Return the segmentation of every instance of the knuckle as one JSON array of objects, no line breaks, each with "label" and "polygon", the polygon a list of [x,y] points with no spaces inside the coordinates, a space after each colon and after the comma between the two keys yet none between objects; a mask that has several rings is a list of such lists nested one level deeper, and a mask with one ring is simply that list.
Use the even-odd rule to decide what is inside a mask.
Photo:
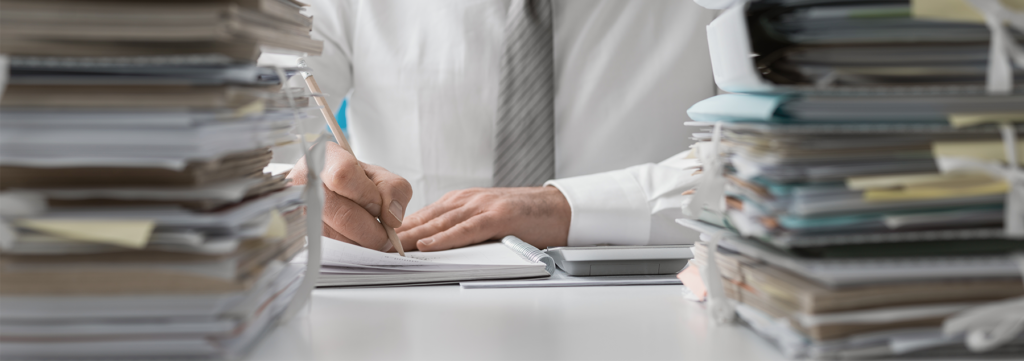
[{"label": "knuckle", "polygon": [[381,188],[387,190],[385,193],[389,193],[393,198],[402,198],[402,199],[411,197],[412,189],[411,183],[402,178],[394,178],[392,179],[384,180],[377,185]]},{"label": "knuckle", "polygon": [[338,161],[337,166],[337,170],[338,176],[345,177],[350,177],[358,168],[358,162],[353,159],[349,157],[343,157]]},{"label": "knuckle", "polygon": [[407,180],[403,178],[398,178],[398,183],[395,188],[400,191],[402,195],[406,196],[407,198],[411,198],[412,192],[413,194],[413,189],[411,183]]},{"label": "knuckle", "polygon": [[457,212],[448,212],[438,217],[439,224],[439,228],[448,229],[456,225],[461,221],[461,217],[455,214]]},{"label": "knuckle", "polygon": [[459,191],[452,191],[445,193],[439,200],[439,202],[443,202],[448,201],[456,197]]},{"label": "knuckle", "polygon": [[465,198],[471,195],[470,190],[466,189],[461,189],[463,190],[458,190],[451,192],[453,198],[457,198],[460,199]]},{"label": "knuckle", "polygon": [[465,222],[463,229],[464,229],[465,233],[478,233],[486,229],[486,223],[482,219],[472,222]]},{"label": "knuckle", "polygon": [[513,212],[516,206],[513,203],[503,199],[497,199],[490,202],[490,208],[499,213],[500,214],[509,214]]},{"label": "knuckle", "polygon": [[466,205],[475,208],[477,208],[481,206],[486,204],[487,202],[486,198],[479,195],[474,195],[469,197],[466,201]]},{"label": "knuckle", "polygon": [[504,218],[492,212],[488,212],[480,215],[476,226],[479,227],[479,232],[484,234],[489,237],[507,235],[511,228],[504,220]]}]

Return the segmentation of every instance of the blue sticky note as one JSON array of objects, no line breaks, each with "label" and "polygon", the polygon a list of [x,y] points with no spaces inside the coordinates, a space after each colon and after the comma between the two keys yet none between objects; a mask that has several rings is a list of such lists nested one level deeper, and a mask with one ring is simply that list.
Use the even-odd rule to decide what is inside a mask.
[{"label": "blue sticky note", "polygon": [[748,121],[766,122],[775,120],[775,113],[778,108],[788,97],[784,95],[758,94],[722,94],[700,101],[687,110],[689,117],[695,121],[710,122],[727,121],[725,122]]}]

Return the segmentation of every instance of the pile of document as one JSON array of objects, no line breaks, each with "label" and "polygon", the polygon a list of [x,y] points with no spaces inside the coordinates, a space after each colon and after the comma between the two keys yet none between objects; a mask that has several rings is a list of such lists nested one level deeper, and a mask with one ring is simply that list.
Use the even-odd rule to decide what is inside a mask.
[{"label": "pile of document", "polygon": [[[729,206],[725,213],[732,226],[746,236],[782,247],[818,247],[834,244],[935,240],[969,242],[974,239],[1003,240],[1004,206],[1008,184],[1000,175],[987,172],[941,172],[936,157],[998,156],[990,161],[1001,161],[1002,145],[998,126],[990,124],[959,128],[949,123],[949,114],[963,114],[960,118],[984,118],[989,111],[1024,114],[1024,96],[919,96],[915,97],[867,96],[847,97],[815,95],[794,96],[784,95],[723,94],[696,104],[689,112],[696,125],[705,127],[721,121],[721,148],[729,151],[724,177]],[[789,109],[821,107],[812,114],[795,114]],[[1004,246],[1013,248],[1024,242],[1008,241]],[[698,134],[709,144],[710,131]],[[1018,125],[1014,133],[1024,132],[1024,126]],[[962,254],[960,249],[950,249],[951,253]]]},{"label": "pile of document", "polygon": [[[974,53],[960,48],[974,41],[988,54],[989,28],[984,25],[911,17],[911,4],[905,1],[851,3],[846,1],[759,1],[729,9],[708,28],[711,39],[749,23],[749,45],[764,54],[745,66],[779,62],[761,69],[758,94],[723,94],[698,103],[687,112],[702,132],[695,134],[704,175],[683,211],[690,217],[679,222],[703,233],[695,253],[710,294],[709,308],[718,319],[739,318],[778,345],[788,356],[833,359],[888,357],[898,355],[975,357],[979,354],[1024,353],[1024,336],[1016,325],[1024,320],[1024,259],[1018,255],[1024,248],[1024,144],[1024,92],[1012,86],[1013,73],[989,74],[986,55],[980,59],[978,76],[944,77],[958,55],[967,63]],[[726,90],[742,91],[733,78],[722,77],[741,61],[723,61],[726,54],[712,48],[717,83]],[[813,77],[818,70],[798,67],[793,53],[837,61],[821,63],[828,81]],[[950,56],[929,58],[939,63],[934,74],[918,67],[926,60],[911,56],[920,48]],[[900,58],[906,68],[890,69],[894,77],[867,76]],[[948,39],[921,34],[941,33],[950,29],[966,29],[960,38]],[[801,77],[781,80],[775,71],[784,68]],[[836,65],[851,60],[858,73]]]},{"label": "pile of document", "polygon": [[[853,86],[883,86],[894,85],[937,86],[956,85],[982,92],[986,81],[990,34],[983,16],[963,0],[945,0],[933,1],[883,0],[860,4],[829,1],[798,2],[782,0],[755,1],[748,12],[752,37],[760,40],[753,46],[760,55],[757,64],[766,78],[778,84],[797,86],[825,87],[838,85]],[[1012,70],[1017,85],[1024,85],[1024,69]],[[1024,40],[1024,32],[1009,30],[1004,36]],[[1006,7],[1024,9],[1023,3],[1005,0]]]},{"label": "pile of document", "polygon": [[297,69],[266,68],[255,65],[261,50],[319,54],[322,44],[309,38],[311,19],[302,14],[302,3],[290,0],[132,1],[4,1],[0,6],[0,47],[10,71],[0,102],[0,304],[0,357],[5,359],[238,358],[277,322],[302,285],[304,265],[288,262],[305,247],[306,222],[303,187],[290,187],[284,174],[264,173],[274,147],[298,141],[291,124],[309,113],[307,93],[281,86]]}]

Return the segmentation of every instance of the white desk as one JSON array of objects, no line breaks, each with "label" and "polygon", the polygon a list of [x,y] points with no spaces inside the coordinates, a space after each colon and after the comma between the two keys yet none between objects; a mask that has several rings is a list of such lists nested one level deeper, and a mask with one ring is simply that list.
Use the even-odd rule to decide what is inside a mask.
[{"label": "white desk", "polygon": [[319,289],[314,292],[311,310],[269,335],[250,355],[251,360],[540,360],[602,360],[657,360],[678,359],[701,360],[784,360],[783,356],[764,340],[741,326],[713,326],[700,306],[683,298],[680,286],[650,286],[463,290],[456,286],[343,289]]}]

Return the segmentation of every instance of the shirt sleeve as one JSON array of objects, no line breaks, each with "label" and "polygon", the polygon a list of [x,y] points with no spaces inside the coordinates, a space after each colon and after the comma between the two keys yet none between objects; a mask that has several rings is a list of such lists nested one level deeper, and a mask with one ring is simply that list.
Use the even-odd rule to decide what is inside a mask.
[{"label": "shirt sleeve", "polygon": [[682,193],[694,187],[698,178],[694,173],[700,168],[699,161],[687,151],[679,154],[657,164],[643,164],[619,170],[582,176],[552,180],[545,184],[558,188],[569,202],[572,211],[568,240],[568,246],[672,244],[683,244],[694,243],[697,234],[674,222],[682,216],[681,205],[683,197]]}]

